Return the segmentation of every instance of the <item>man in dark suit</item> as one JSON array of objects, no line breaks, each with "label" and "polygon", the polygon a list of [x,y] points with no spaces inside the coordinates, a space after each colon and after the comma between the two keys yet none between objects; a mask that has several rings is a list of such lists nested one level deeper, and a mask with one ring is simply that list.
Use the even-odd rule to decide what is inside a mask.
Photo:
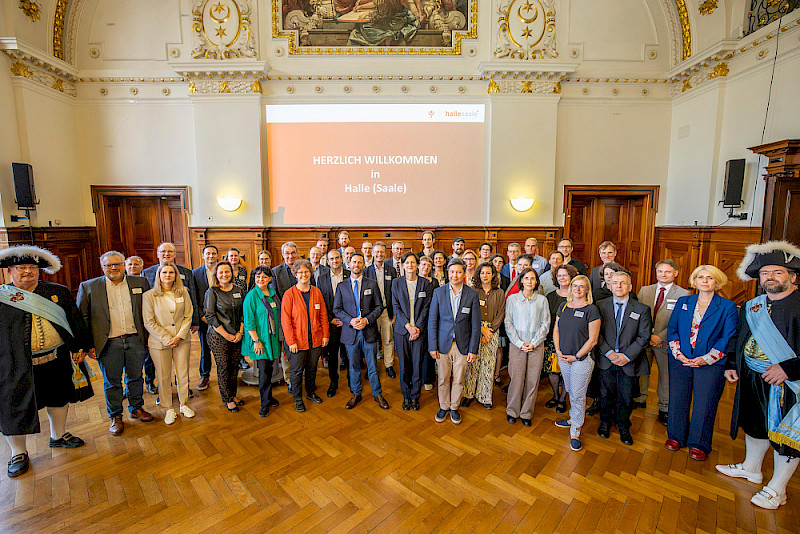
[{"label": "man in dark suit", "polygon": [[199,368],[200,380],[197,389],[202,391],[208,388],[211,369],[213,359],[207,339],[208,325],[204,310],[205,294],[214,281],[214,269],[218,260],[218,248],[213,245],[206,245],[202,251],[204,264],[192,271],[192,276],[195,294],[193,302],[197,302],[200,319],[198,334],[200,339],[201,353]]},{"label": "man in dark suit", "polygon": [[311,280],[311,285],[316,285],[317,278],[323,274],[324,272],[329,270],[327,266],[323,264],[324,254],[321,248],[316,245],[309,250],[309,256],[308,258],[312,265],[313,270]]},{"label": "man in dark suit", "polygon": [[392,380],[397,376],[393,367],[394,358],[393,320],[392,297],[392,281],[397,277],[397,273],[391,265],[391,260],[386,260],[386,245],[378,240],[373,246],[373,264],[364,270],[364,276],[377,281],[380,291],[380,297],[384,309],[377,321],[378,328],[382,342],[382,352],[387,374]]},{"label": "man in dark suit", "polygon": [[517,274],[522,270],[516,267],[517,262],[522,252],[521,246],[517,243],[510,243],[507,248],[507,256],[509,261],[503,265],[503,266],[499,272],[513,282],[516,278]]},{"label": "man in dark suit", "polygon": [[[401,241],[393,241],[391,247],[391,258],[386,259],[383,264],[391,265],[394,269],[397,276],[402,276],[402,258],[404,250],[404,243]],[[391,306],[391,302],[387,305]]]},{"label": "man in dark suit", "polygon": [[463,260],[455,259],[448,263],[448,283],[435,290],[429,313],[428,326],[428,349],[432,357],[437,360],[438,374],[438,393],[440,409],[435,416],[436,422],[443,422],[449,412],[453,424],[458,424],[462,421],[458,409],[462,400],[463,388],[467,365],[476,359],[479,347],[481,331],[481,314],[477,291],[464,284],[466,268]]},{"label": "man in dark suit", "polygon": [[375,400],[382,409],[389,409],[389,405],[382,395],[382,392],[375,354],[375,345],[380,339],[376,321],[384,310],[377,281],[362,276],[364,259],[360,253],[356,252],[351,259],[350,276],[347,282],[338,284],[334,300],[334,314],[342,323],[341,342],[346,346],[349,362],[349,379],[352,397],[346,404],[346,409],[353,409],[361,400],[362,387],[361,376],[361,358],[365,357],[372,393]]},{"label": "man in dark suit", "polygon": [[121,435],[124,429],[122,418],[123,408],[122,373],[126,374],[126,385],[130,416],[146,423],[154,420],[153,416],[144,410],[142,372],[147,334],[143,323],[142,308],[142,294],[151,288],[144,277],[125,276],[124,266],[125,256],[118,252],[110,251],[103,254],[100,259],[104,276],[81,282],[77,298],[77,304],[91,333],[92,348],[90,354],[97,359],[103,375],[107,409],[111,421],[109,432],[113,435]]},{"label": "man in dark suit", "polygon": [[327,261],[328,267],[324,270],[319,270],[315,273],[316,279],[316,285],[322,293],[330,323],[329,327],[330,335],[329,342],[323,349],[323,357],[327,360],[330,383],[327,393],[328,398],[335,396],[339,381],[339,354],[342,353],[343,361],[347,361],[345,348],[341,343],[341,335],[342,321],[335,316],[333,309],[336,291],[339,284],[348,281],[350,272],[342,267],[342,257],[338,249],[329,250]]},{"label": "man in dark suit", "polygon": [[571,256],[574,248],[573,241],[567,237],[558,242],[557,248],[564,256],[564,263],[565,263],[574,267],[578,270],[579,274],[586,275],[588,274],[587,266],[581,261]]},{"label": "man in dark suit", "polygon": [[[176,248],[173,243],[165,242],[159,245],[157,252],[159,263],[143,270],[142,274],[147,280],[151,288],[155,286],[155,279],[157,271],[160,265],[169,262],[175,263],[176,253]],[[188,291],[193,304],[192,332],[197,332],[199,328],[200,322],[199,318],[201,314],[199,313],[202,303],[198,304],[196,301],[196,292],[194,286],[194,280],[191,270],[185,267],[176,264],[178,271],[184,285]],[[157,389],[154,384],[155,378],[155,367],[148,350],[145,355],[144,365],[145,383],[146,390],[151,394],[157,394]]]},{"label": "man in dark suit", "polygon": [[272,268],[273,276],[273,283],[275,286],[278,297],[282,299],[284,292],[297,283],[297,280],[291,270],[292,266],[297,258],[297,245],[293,242],[286,242],[281,247],[281,253],[285,262]]},{"label": "man in dark suit", "polygon": [[593,289],[600,288],[605,286],[602,270],[605,265],[611,262],[614,262],[617,254],[617,247],[612,241],[605,241],[598,246],[599,255],[602,263],[600,265],[593,267],[589,276],[591,286]]},{"label": "man in dark suit", "polygon": [[632,287],[630,275],[625,271],[615,272],[611,280],[612,297],[596,303],[602,317],[602,324],[598,346],[597,365],[600,370],[600,405],[601,424],[598,430],[599,437],[609,438],[612,423],[616,422],[622,443],[632,446],[633,442],[630,432],[630,417],[633,407],[633,387],[637,377],[649,372],[649,363],[644,354],[644,349],[649,345],[652,323],[650,307],[631,298],[630,294]]}]

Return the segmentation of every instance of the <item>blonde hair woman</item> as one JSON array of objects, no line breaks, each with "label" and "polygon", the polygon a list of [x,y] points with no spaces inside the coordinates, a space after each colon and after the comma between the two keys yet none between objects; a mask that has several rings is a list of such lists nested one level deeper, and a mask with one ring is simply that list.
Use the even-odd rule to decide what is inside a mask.
[{"label": "blonde hair woman", "polygon": [[164,422],[171,425],[178,417],[173,407],[172,392],[173,376],[177,376],[180,413],[189,418],[195,417],[194,411],[186,404],[189,397],[189,360],[191,344],[191,328],[193,308],[190,296],[179,275],[177,267],[174,263],[169,262],[160,265],[156,272],[155,286],[143,294],[142,307],[144,325],[150,334],[148,344],[150,353],[156,368],[156,374],[160,387],[159,404],[167,409]]}]

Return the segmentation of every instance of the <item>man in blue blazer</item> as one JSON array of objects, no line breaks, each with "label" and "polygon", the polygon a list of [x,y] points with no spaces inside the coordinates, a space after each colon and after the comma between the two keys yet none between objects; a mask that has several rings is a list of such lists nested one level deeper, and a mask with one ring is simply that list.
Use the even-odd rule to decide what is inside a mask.
[{"label": "man in blue blazer", "polygon": [[335,396],[339,381],[339,355],[342,355],[343,362],[347,361],[346,350],[340,341],[343,322],[334,315],[334,304],[336,289],[343,282],[349,281],[350,272],[342,267],[342,256],[338,249],[331,249],[327,255],[327,265],[325,269],[321,268],[315,272],[316,284],[323,296],[327,311],[327,315],[330,320],[329,330],[330,334],[329,342],[323,349],[323,353],[328,362],[328,368],[330,380],[330,385],[327,392],[329,398]]},{"label": "man in blue blazer", "polygon": [[382,352],[388,377],[393,379],[397,376],[393,368],[394,360],[393,315],[392,302],[392,281],[397,278],[397,273],[389,260],[386,260],[386,245],[378,240],[373,246],[373,264],[364,270],[364,276],[377,281],[379,285],[381,299],[384,311],[378,318],[377,325],[382,342]]},{"label": "man in blue blazer", "polygon": [[205,302],[205,294],[213,282],[215,265],[218,261],[218,248],[213,245],[207,245],[201,250],[204,264],[192,271],[192,277],[194,284],[194,300],[197,304],[200,318],[198,333],[201,347],[201,355],[199,367],[200,381],[197,388],[201,392],[208,388],[213,358],[207,339],[208,327],[203,307]]},{"label": "man in blue blazer", "polygon": [[631,298],[632,282],[629,274],[624,271],[617,271],[611,279],[612,297],[601,300],[596,304],[601,314],[602,323],[596,360],[600,378],[601,423],[597,434],[604,439],[609,437],[612,423],[616,422],[621,442],[627,445],[633,445],[630,429],[631,424],[630,417],[633,407],[633,386],[638,377],[649,372],[649,362],[644,355],[644,349],[649,345],[652,323],[650,308],[645,304]]},{"label": "man in blue blazer", "polygon": [[481,315],[477,291],[464,284],[466,268],[462,259],[452,259],[448,264],[448,283],[435,290],[431,304],[428,322],[428,349],[432,357],[437,360],[438,372],[438,392],[440,408],[435,417],[436,422],[443,422],[449,411],[453,424],[460,424],[461,418],[458,409],[462,400],[463,388],[467,365],[475,360],[478,352],[481,332]]},{"label": "man in blue blazer", "polygon": [[350,260],[350,276],[346,283],[339,283],[336,289],[333,310],[334,314],[342,323],[341,342],[346,346],[349,362],[349,379],[352,397],[346,404],[346,409],[353,409],[361,400],[362,387],[361,378],[361,357],[366,359],[369,379],[374,399],[382,409],[389,409],[389,405],[383,397],[377,367],[375,352],[375,345],[380,338],[376,322],[384,309],[377,281],[362,276],[365,258],[357,251]]}]

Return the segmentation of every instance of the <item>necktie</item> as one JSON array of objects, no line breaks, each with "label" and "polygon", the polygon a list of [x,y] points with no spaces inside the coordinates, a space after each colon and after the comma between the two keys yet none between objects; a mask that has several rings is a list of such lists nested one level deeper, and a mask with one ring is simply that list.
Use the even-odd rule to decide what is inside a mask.
[{"label": "necktie", "polygon": [[510,269],[510,276],[511,274],[510,280],[514,282],[516,274],[515,270],[515,266],[511,266]]},{"label": "necktie", "polygon": [[660,287],[658,295],[655,303],[653,317],[654,317],[654,319],[663,303],[664,299],[665,291],[665,287],[661,286],[663,287]]},{"label": "necktie", "polygon": [[619,334],[621,326],[622,321],[623,309],[624,303],[616,302],[617,309],[615,314],[616,328],[616,332],[617,334],[616,339],[615,352],[619,352]]},{"label": "necktie", "polygon": [[360,302],[359,293],[358,280],[354,280],[353,285],[353,289],[356,306],[357,311],[360,318]]}]

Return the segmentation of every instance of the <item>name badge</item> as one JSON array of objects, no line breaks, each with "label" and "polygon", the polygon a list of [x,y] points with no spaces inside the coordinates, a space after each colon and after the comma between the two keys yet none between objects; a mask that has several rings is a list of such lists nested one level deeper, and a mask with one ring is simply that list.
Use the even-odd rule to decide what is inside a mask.
[{"label": "name badge", "polygon": [[666,302],[669,303],[673,303],[677,302],[677,299],[666,299]]},{"label": "name badge", "polygon": [[576,310],[575,312],[574,310],[574,317],[579,318],[580,318],[584,317],[585,313],[584,311],[580,311]]},{"label": "name badge", "polygon": [[685,302],[682,306],[682,310],[687,311],[688,311],[688,307],[686,303]]},{"label": "name badge", "polygon": [[421,291],[420,293],[419,291],[418,297],[421,298],[426,297],[426,293],[425,291]]},{"label": "name badge", "polygon": [[667,304],[666,309],[669,310],[673,310],[675,306],[674,302],[673,304]]},{"label": "name badge", "polygon": [[132,288],[132,294],[141,294],[142,292],[142,288]]},{"label": "name badge", "polygon": [[390,275],[386,275],[385,278],[387,280],[391,280],[392,278],[392,276]]},{"label": "name badge", "polygon": [[176,303],[183,303],[184,301],[184,297],[177,297],[176,299]]},{"label": "name badge", "polygon": [[485,306],[486,304],[485,300],[479,300],[480,307],[481,306]]},{"label": "name badge", "polygon": [[465,314],[469,314],[470,312],[470,308],[468,307],[463,307],[461,311],[461,312]]},{"label": "name badge", "polygon": [[321,309],[320,308],[320,304],[315,304],[314,307],[317,310]]},{"label": "name badge", "polygon": [[631,312],[629,317],[634,320],[638,320],[640,318],[640,314],[633,312]]},{"label": "name badge", "polygon": [[270,304],[272,308],[276,308],[276,306],[275,302],[271,302]]},{"label": "name badge", "polygon": [[372,290],[371,289],[367,289],[363,291],[365,296],[370,295],[372,294]]},{"label": "name badge", "polygon": [[241,293],[234,293],[233,296],[233,298],[241,298]]},{"label": "name badge", "polygon": [[185,280],[186,277],[185,274],[180,274],[181,279],[184,280]]}]

